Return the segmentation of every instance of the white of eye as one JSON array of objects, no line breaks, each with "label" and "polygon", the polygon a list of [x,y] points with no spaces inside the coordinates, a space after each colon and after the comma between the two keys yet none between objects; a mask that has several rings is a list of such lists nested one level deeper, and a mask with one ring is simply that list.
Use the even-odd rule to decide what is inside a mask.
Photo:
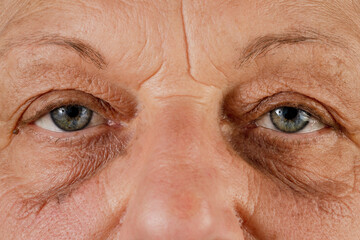
[{"label": "white of eye", "polygon": [[[317,131],[322,129],[325,128],[325,124],[324,124],[315,118],[314,117],[310,117],[309,119],[309,123],[302,129],[295,133],[309,133]],[[273,130],[286,133],[287,132],[282,131],[277,128],[276,127],[272,121],[270,115],[270,111],[255,121],[255,124],[260,127],[262,127]]]},{"label": "white of eye", "polygon": [[[51,115],[52,114],[48,113],[36,121],[35,120],[35,125],[41,128],[54,132],[66,132],[58,127],[54,122],[51,117]],[[106,123],[106,121],[103,117],[98,114],[94,112],[93,111],[92,117],[90,122],[85,128],[85,129],[91,127],[92,127]]]}]

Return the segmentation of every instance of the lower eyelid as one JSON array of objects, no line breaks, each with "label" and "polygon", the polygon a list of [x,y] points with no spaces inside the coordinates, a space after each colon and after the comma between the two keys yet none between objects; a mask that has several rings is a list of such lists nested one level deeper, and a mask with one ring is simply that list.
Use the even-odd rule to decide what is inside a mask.
[{"label": "lower eyelid", "polygon": [[[332,113],[331,109],[330,109],[316,99],[307,96],[297,92],[293,92],[281,92],[274,94],[270,96],[266,96],[259,101],[249,105],[251,105],[251,109],[248,109],[250,106],[246,105],[241,105],[242,101],[235,92],[229,95],[226,99],[224,105],[224,112],[225,116],[229,118],[233,123],[243,126],[250,122],[251,120],[254,124],[254,119],[260,119],[264,113],[268,113],[273,110],[280,107],[286,106],[300,109],[308,113],[321,122],[326,126],[328,126],[336,130],[341,130],[340,124],[336,120]],[[246,112],[243,111],[244,108],[247,109]]]},{"label": "lower eyelid", "polygon": [[[308,137],[292,141],[288,139],[282,141],[280,137],[274,138],[269,134],[259,129],[252,135],[254,136],[261,132],[256,138],[255,142],[260,142],[259,144],[249,143],[255,147],[248,151],[248,157],[253,161],[258,162],[258,166],[268,173],[270,173],[294,190],[301,193],[311,194],[308,196],[330,196],[339,196],[351,190],[353,182],[352,177],[349,177],[352,173],[353,162],[351,157],[346,157],[346,152],[352,155],[351,151],[346,150],[340,154],[338,151],[338,146],[344,143],[340,135],[335,131],[325,128],[321,134],[317,133],[310,133]],[[339,160],[341,160],[341,166],[339,169]],[[257,149],[261,146],[263,150]]]},{"label": "lower eyelid", "polygon": [[104,124],[74,132],[65,132],[63,131],[59,132],[51,131],[44,129],[40,127],[35,124],[30,124],[22,127],[20,132],[26,136],[30,138],[38,144],[42,144],[46,143],[48,146],[65,147],[72,148],[78,145],[83,145],[84,141],[88,141],[94,138],[98,138],[107,133],[111,131],[124,135],[126,131],[124,131],[123,126],[109,126]]},{"label": "lower eyelid", "polygon": [[[129,138],[128,134],[120,132],[109,131],[99,134],[94,134],[88,137],[82,137],[74,141],[64,142],[64,139],[55,145],[50,142],[44,141],[33,146],[23,146],[26,147],[38,147],[38,155],[29,162],[36,163],[37,168],[44,169],[44,173],[39,176],[45,178],[40,182],[43,189],[39,190],[39,186],[32,185],[30,196],[34,195],[34,198],[40,197],[40,200],[46,201],[61,194],[62,195],[68,191],[70,191],[69,187],[84,179],[90,178],[105,164],[124,153],[124,150]],[[56,178],[48,177],[46,173],[56,176]],[[33,136],[26,136],[31,138]]]},{"label": "lower eyelid", "polygon": [[329,127],[325,127],[317,131],[306,133],[296,133],[290,134],[275,130],[268,129],[261,127],[257,127],[242,131],[235,133],[232,137],[233,141],[238,141],[235,139],[241,138],[246,135],[249,139],[243,141],[252,141],[260,144],[263,148],[277,150],[281,152],[296,151],[297,147],[302,148],[306,147],[310,147],[324,143],[330,144],[334,141],[339,137],[339,133],[335,131]]}]

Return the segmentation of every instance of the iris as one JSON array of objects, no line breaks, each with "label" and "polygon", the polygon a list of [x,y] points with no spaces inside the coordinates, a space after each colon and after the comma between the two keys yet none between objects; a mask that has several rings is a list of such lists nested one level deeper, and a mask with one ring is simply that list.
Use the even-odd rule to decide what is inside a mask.
[{"label": "iris", "polygon": [[76,131],[84,129],[90,122],[92,118],[93,112],[89,109],[83,106],[77,105],[66,105],[68,106],[63,106],[51,111],[50,115],[52,120],[57,127],[64,131]]},{"label": "iris", "polygon": [[283,132],[288,133],[295,133],[300,131],[306,127],[309,122],[311,115],[308,113],[300,109],[292,107],[280,107],[270,112],[270,117],[273,124],[276,128],[277,129]]}]

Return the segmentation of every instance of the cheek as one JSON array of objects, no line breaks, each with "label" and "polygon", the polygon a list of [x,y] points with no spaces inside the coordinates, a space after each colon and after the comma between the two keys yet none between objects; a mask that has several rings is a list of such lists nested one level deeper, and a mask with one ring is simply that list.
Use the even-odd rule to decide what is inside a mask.
[{"label": "cheek", "polygon": [[[31,131],[24,131],[14,138],[10,146],[2,154],[7,163],[7,171],[16,179],[15,183],[22,186],[22,190],[19,192],[28,197],[40,198],[44,201],[58,194],[63,194],[70,185],[93,175],[98,169],[123,153],[123,149],[127,141],[127,134],[120,132],[103,132],[93,135],[72,139],[49,138],[43,139],[40,136],[34,137]],[[21,145],[21,151],[18,150]]]},{"label": "cheek", "polygon": [[[28,239],[104,239],[109,226],[117,225],[124,211],[131,186],[130,182],[131,176],[125,174],[127,167],[126,161],[121,161],[115,157],[106,163],[106,167],[97,169],[95,165],[84,165],[75,172],[74,163],[69,160],[69,156],[74,156],[73,160],[79,161],[79,155],[72,155],[72,152],[46,147],[41,151],[37,148],[26,146],[16,142],[25,147],[24,151],[11,151],[11,145],[8,150],[1,153],[0,159],[6,159],[7,164],[1,165],[0,194],[0,235],[6,239],[15,239],[20,231]],[[90,160],[79,150],[79,154],[83,154],[81,160]],[[112,179],[112,182],[118,184],[108,184],[108,179]],[[104,156],[100,151],[99,156]],[[116,199],[110,198],[116,195]]]},{"label": "cheek", "polygon": [[[255,236],[259,239],[338,239],[339,233],[344,232],[349,232],[351,237],[355,233],[347,226],[354,226],[353,222],[356,218],[356,212],[358,212],[359,200],[355,203],[348,199],[334,198],[323,198],[319,196],[312,196],[306,195],[296,192],[256,170],[253,170],[249,176],[249,201],[245,205],[240,198],[236,200],[236,209],[243,225],[242,227],[253,236]],[[240,175],[243,171],[232,174],[233,176]],[[234,181],[238,181],[238,178],[234,177]]]},{"label": "cheek", "polygon": [[354,173],[354,160],[359,154],[355,146],[347,139],[338,135],[332,131],[323,132],[311,140],[304,142],[297,140],[290,140],[283,137],[284,134],[279,134],[273,131],[260,128],[256,128],[245,132],[241,131],[233,135],[231,141],[235,149],[241,157],[251,165],[280,184],[288,187],[296,192],[300,192],[306,195],[329,195],[338,197],[346,195],[353,189],[356,176]]},{"label": "cheek", "polygon": [[20,232],[29,239],[93,239],[93,233],[95,232],[100,235],[106,233],[106,227],[110,225],[115,218],[108,214],[108,205],[103,197],[105,191],[93,181],[89,181],[64,198],[53,198],[41,204],[33,203],[31,199],[22,199],[11,194],[3,195],[0,201],[1,216],[0,221],[2,224],[0,230],[1,236],[7,239],[13,239]]}]

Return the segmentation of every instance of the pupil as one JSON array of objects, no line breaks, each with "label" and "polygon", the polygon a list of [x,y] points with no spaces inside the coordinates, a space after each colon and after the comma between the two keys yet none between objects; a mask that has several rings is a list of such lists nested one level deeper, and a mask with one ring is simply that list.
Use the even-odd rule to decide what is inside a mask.
[{"label": "pupil", "polygon": [[92,118],[92,114],[93,112],[89,109],[85,107],[78,105],[66,105],[51,111],[51,118],[53,122],[56,126],[62,130],[67,131],[76,131],[81,130],[84,128],[91,122]]},{"label": "pupil", "polygon": [[69,106],[68,108],[67,106],[66,113],[70,118],[74,118],[78,116],[80,112],[79,107],[75,106]]},{"label": "pupil", "polygon": [[296,118],[298,114],[298,109],[289,107],[284,107],[283,110],[283,115],[285,118],[286,119],[291,120]]}]

